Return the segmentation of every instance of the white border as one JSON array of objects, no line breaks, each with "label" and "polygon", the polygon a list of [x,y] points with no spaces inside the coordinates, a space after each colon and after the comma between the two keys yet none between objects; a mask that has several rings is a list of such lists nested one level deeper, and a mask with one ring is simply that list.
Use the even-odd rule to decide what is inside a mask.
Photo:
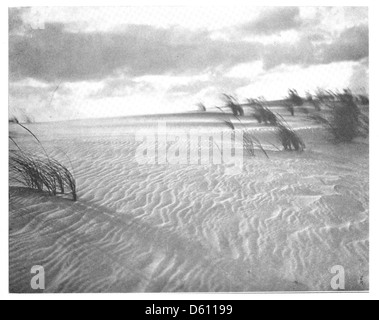
[{"label": "white border", "polygon": [[52,295],[12,295],[8,294],[8,206],[8,58],[8,7],[33,6],[52,6],[51,1],[42,0],[34,1],[6,0],[4,5],[2,1],[0,21],[1,25],[1,36],[0,40],[1,50],[1,67],[0,71],[1,83],[1,117],[2,121],[0,142],[1,146],[1,179],[0,194],[1,198],[0,227],[0,299],[29,300],[80,300],[84,299],[105,300],[140,300],[144,299],[163,300],[251,300],[299,300],[354,300],[379,299],[379,283],[377,274],[378,266],[378,246],[379,226],[378,221],[379,217],[378,202],[379,178],[378,157],[379,151],[374,144],[378,142],[375,138],[379,138],[379,129],[376,125],[378,117],[378,94],[374,86],[379,83],[378,74],[379,67],[376,59],[379,55],[378,48],[378,1],[369,1],[365,0],[355,1],[338,1],[334,0],[322,1],[275,1],[267,0],[263,1],[239,0],[214,0],[205,2],[204,0],[129,0],[119,1],[113,0],[101,1],[95,0],[89,1],[75,0],[55,1],[53,5],[60,6],[141,6],[145,5],[154,6],[212,6],[229,5],[236,6],[240,5],[253,6],[291,6],[370,6],[370,12],[370,63],[370,86],[371,126],[370,185],[370,294],[350,293],[276,294],[132,294],[98,294],[62,295],[58,294]]}]

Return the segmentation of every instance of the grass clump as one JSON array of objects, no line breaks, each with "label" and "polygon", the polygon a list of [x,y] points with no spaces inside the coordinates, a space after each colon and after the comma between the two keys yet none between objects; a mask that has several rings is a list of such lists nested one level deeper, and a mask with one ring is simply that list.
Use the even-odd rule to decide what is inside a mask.
[{"label": "grass clump", "polygon": [[365,95],[358,95],[358,99],[359,103],[365,106],[368,106],[369,104],[369,98]]},{"label": "grass clump", "polygon": [[[246,127],[238,116],[234,116],[235,119],[242,125],[243,129],[243,145],[244,149],[250,156],[255,157],[256,153],[256,149],[261,150],[265,155],[268,159],[268,155],[267,153],[260,142],[258,138],[255,137],[251,131],[249,131],[247,127]],[[231,119],[226,119],[228,120],[223,120],[223,123],[228,127],[235,132],[236,128],[234,124]],[[220,107],[219,110],[223,111]]]},{"label": "grass clump", "polygon": [[333,95],[333,99],[329,97],[328,103],[325,103],[326,111],[310,115],[311,119],[326,126],[328,130],[332,135],[335,142],[350,142],[360,136],[367,136],[369,128],[369,121],[368,117],[362,114],[355,101],[354,97],[349,90],[344,90],[343,93],[334,93],[329,92],[330,95]]},{"label": "grass clump", "polygon": [[304,101],[302,97],[301,97],[295,89],[291,89],[288,91],[288,95],[286,99],[285,105],[284,105],[286,109],[290,112],[291,116],[295,116],[295,107],[301,107],[304,105]]},{"label": "grass clump", "polygon": [[277,123],[277,118],[273,112],[269,109],[263,105],[263,101],[261,100],[251,100],[253,99],[249,100],[249,104],[254,108],[253,118],[255,118],[260,124],[264,123],[266,125],[270,125],[275,126]]},{"label": "grass clump", "polygon": [[232,112],[234,116],[244,116],[244,111],[240,104],[239,104],[237,99],[234,96],[226,94],[223,94],[223,100],[225,103],[226,107],[228,107]]},{"label": "grass clump", "polygon": [[265,123],[266,125],[270,125],[276,127],[275,132],[277,138],[282,145],[285,151],[302,151],[306,148],[305,144],[299,135],[292,129],[290,127],[283,117],[273,112],[267,107],[264,106],[263,100],[249,99],[248,102],[254,109],[253,117],[260,123]]},{"label": "grass clump", "polygon": [[304,102],[303,98],[301,98],[296,89],[290,89],[288,93],[288,100],[295,106],[301,106],[305,103]]},{"label": "grass clump", "polygon": [[202,103],[198,103],[197,106],[199,111],[202,112],[207,112],[207,110],[206,106]]},{"label": "grass clump", "polygon": [[294,131],[284,119],[283,117],[278,114],[277,113],[276,120],[276,134],[277,138],[282,145],[285,151],[296,151],[301,152],[305,150],[306,146],[304,142],[300,136]]},{"label": "grass clump", "polygon": [[295,110],[294,105],[290,103],[286,103],[285,108],[290,112],[291,116],[295,116]]},{"label": "grass clump", "polygon": [[20,151],[21,152],[13,152],[10,156],[10,169],[14,174],[13,180],[14,180],[28,188],[34,189],[40,191],[46,191],[51,195],[71,193],[73,201],[77,201],[76,183],[75,179],[69,170],[55,159],[30,155]]},{"label": "grass clump", "polygon": [[28,153],[21,149],[15,140],[11,137],[8,138],[16,145],[17,149],[10,151],[9,166],[12,180],[28,188],[43,192],[47,192],[51,195],[55,196],[59,194],[71,194],[73,201],[78,201],[76,181],[73,175],[69,169],[57,160],[49,156],[41,143],[31,130],[22,125],[17,120],[17,123],[34,137],[43,150],[43,155],[36,155]]},{"label": "grass clump", "polygon": [[298,134],[287,125],[284,125],[282,122],[278,123],[276,131],[278,139],[279,139],[285,151],[297,151],[302,152],[306,148],[305,144]]}]

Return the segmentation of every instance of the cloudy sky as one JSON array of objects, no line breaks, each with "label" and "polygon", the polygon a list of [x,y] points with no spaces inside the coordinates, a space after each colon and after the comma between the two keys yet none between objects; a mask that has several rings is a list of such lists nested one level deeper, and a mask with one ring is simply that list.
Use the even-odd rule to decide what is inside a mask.
[{"label": "cloudy sky", "polygon": [[236,94],[242,102],[248,98],[263,96],[269,99],[280,99],[286,95],[288,88],[296,88],[301,94],[321,88],[330,89],[342,89],[348,87],[358,92],[368,92],[368,9],[363,7],[194,7],[56,8],[38,8],[15,8],[9,10],[9,100],[10,114],[31,116],[37,121],[49,121],[95,117],[112,117],[138,114],[175,112],[196,110],[196,105],[201,102],[210,107],[219,104],[221,93]]}]

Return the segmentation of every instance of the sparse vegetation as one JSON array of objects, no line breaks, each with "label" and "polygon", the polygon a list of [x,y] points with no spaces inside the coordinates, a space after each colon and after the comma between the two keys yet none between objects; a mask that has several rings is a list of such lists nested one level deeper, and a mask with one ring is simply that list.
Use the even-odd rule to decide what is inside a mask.
[{"label": "sparse vegetation", "polygon": [[207,110],[207,109],[203,103],[199,103],[197,104],[199,111],[204,112],[208,111]]},{"label": "sparse vegetation", "polygon": [[325,89],[318,88],[317,92],[316,93],[316,99],[322,103],[327,103],[333,101],[334,101],[335,97],[334,92],[330,90],[323,90]]},{"label": "sparse vegetation", "polygon": [[74,177],[68,169],[56,160],[49,158],[34,156],[21,151],[17,152],[13,151],[10,156],[10,169],[15,175],[12,179],[29,188],[38,190],[39,191],[46,191],[51,195],[64,194],[68,192],[72,195],[73,201],[77,201],[76,183]]},{"label": "sparse vegetation", "polygon": [[305,147],[306,147],[305,144],[298,134],[287,125],[287,126],[282,123],[278,123],[277,128],[277,135],[282,145],[286,151],[304,151]]},{"label": "sparse vegetation", "polygon": [[292,104],[292,105],[297,106],[301,106],[305,103],[304,102],[303,98],[301,98],[296,89],[290,89],[288,95],[288,99]]},{"label": "sparse vegetation", "polygon": [[23,111],[19,109],[15,108],[13,108],[12,113],[17,114],[20,116],[12,115],[9,119],[9,123],[13,123],[17,124],[22,123],[26,124],[30,124],[34,122],[34,118]]},{"label": "sparse vegetation", "polygon": [[49,156],[40,141],[31,130],[20,124],[16,118],[15,123],[30,133],[43,150],[43,155],[39,155],[31,154],[23,150],[17,143],[14,138],[10,137],[9,138],[17,148],[14,150],[10,151],[10,160],[9,167],[12,174],[10,179],[28,188],[34,189],[42,192],[45,191],[51,195],[64,194],[71,194],[73,201],[77,201],[77,192],[76,181],[71,171],[57,160]]},{"label": "sparse vegetation", "polygon": [[369,98],[367,96],[363,95],[358,95],[358,103],[359,103],[366,106],[369,105]]},{"label": "sparse vegetation", "polygon": [[306,92],[306,100],[307,102],[311,102],[314,101],[313,96],[310,92]]},{"label": "sparse vegetation", "polygon": [[332,135],[335,142],[350,142],[355,138],[361,136],[367,136],[369,128],[369,120],[367,116],[363,115],[355,102],[355,98],[349,90],[344,90],[344,93],[332,92],[328,93],[333,96],[333,98],[329,98],[327,103],[324,102],[326,110],[323,114],[321,112],[310,115],[311,119],[326,126],[329,131]]},{"label": "sparse vegetation", "polygon": [[276,134],[279,141],[282,145],[285,151],[296,151],[303,152],[306,147],[305,143],[304,142],[301,138],[288,124],[278,113],[276,117],[275,115],[276,121]]},{"label": "sparse vegetation", "polygon": [[287,105],[286,103],[286,108],[290,113],[292,116],[295,116],[295,109],[293,105],[294,104],[289,103]]},{"label": "sparse vegetation", "polygon": [[[278,138],[284,149],[288,151],[303,151],[306,147],[303,141],[295,131],[291,129],[284,119],[279,115],[274,114],[269,108],[264,106],[264,101],[261,99],[250,99],[246,101],[254,110],[253,117],[260,123],[264,123],[276,127],[275,131]],[[243,125],[244,141],[244,148],[251,156],[255,156],[255,146],[257,146],[268,156],[258,139],[244,126],[241,120],[238,116],[234,117]],[[231,120],[225,121],[224,122],[227,126],[233,130],[237,130]]]},{"label": "sparse vegetation", "polygon": [[267,158],[268,158],[268,154],[267,153],[261,144],[259,140],[255,137],[251,131],[250,131],[245,127],[243,131],[243,134],[244,148],[250,156],[254,157],[255,155],[255,151],[256,147],[264,153]]},{"label": "sparse vegetation", "polygon": [[9,123],[19,124],[17,123],[19,123],[17,118],[14,116],[9,119]]},{"label": "sparse vegetation", "polygon": [[[257,148],[262,151],[265,155],[267,158],[268,156],[267,152],[264,149],[260,142],[247,127],[246,127],[238,116],[234,116],[237,121],[242,125],[243,129],[243,139],[244,149],[250,156],[254,157],[255,155],[255,151]],[[226,119],[228,120],[223,120],[224,124],[229,127],[229,128],[235,132],[236,128],[234,124],[231,119]],[[221,110],[224,114],[224,112],[220,107],[219,110]]]},{"label": "sparse vegetation", "polygon": [[226,107],[230,108],[234,116],[244,116],[244,111],[240,104],[239,104],[237,99],[234,96],[226,94],[223,94],[223,100],[225,103]]},{"label": "sparse vegetation", "polygon": [[262,123],[269,125],[275,126],[276,125],[276,121],[277,119],[274,113],[269,109],[262,104],[264,104],[263,100],[259,99],[260,100],[249,99],[249,103],[254,109],[253,117],[261,124]]}]

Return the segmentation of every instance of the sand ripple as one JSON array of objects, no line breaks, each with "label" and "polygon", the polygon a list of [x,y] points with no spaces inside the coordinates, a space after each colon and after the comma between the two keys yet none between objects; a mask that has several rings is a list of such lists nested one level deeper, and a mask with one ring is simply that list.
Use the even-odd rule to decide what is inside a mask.
[{"label": "sand ripple", "polygon": [[[273,153],[268,160],[262,157],[246,160],[244,173],[237,176],[226,176],[221,166],[195,166],[137,165],[134,156],[137,145],[131,136],[93,137],[89,135],[76,138],[46,139],[47,148],[53,150],[56,145],[70,156],[78,182],[80,199],[76,204],[64,199],[50,197],[16,187],[10,188],[10,288],[12,292],[30,292],[30,268],[35,265],[44,265],[47,276],[47,292],[128,292],[213,291],[330,290],[331,268],[336,265],[344,266],[347,273],[347,290],[368,290],[369,284],[368,145],[311,147],[305,154]],[[54,156],[64,158],[62,151],[55,151]]]}]

